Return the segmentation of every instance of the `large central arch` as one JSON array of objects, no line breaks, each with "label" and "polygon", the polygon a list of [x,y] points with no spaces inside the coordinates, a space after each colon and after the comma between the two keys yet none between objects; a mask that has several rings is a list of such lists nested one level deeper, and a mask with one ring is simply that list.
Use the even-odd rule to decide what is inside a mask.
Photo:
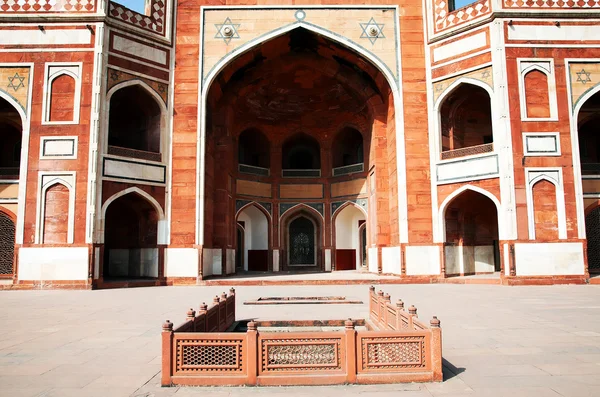
[{"label": "large central arch", "polygon": [[[274,235],[279,235],[279,220],[286,206],[301,204],[318,207],[323,223],[320,234],[325,237],[317,256],[330,267],[335,243],[331,240],[332,210],[335,202],[360,199],[370,202],[363,207],[380,213],[370,218],[374,224],[365,230],[381,232],[368,238],[372,249],[399,244],[401,225],[405,220],[404,207],[404,183],[399,190],[398,181],[405,177],[397,165],[404,162],[404,154],[395,150],[404,143],[396,112],[398,92],[394,78],[378,60],[356,45],[333,40],[326,31],[299,24],[263,38],[260,43],[249,43],[217,64],[202,82],[200,120],[198,219],[197,242],[207,249],[228,250],[236,245],[237,228],[233,209],[241,202],[259,199],[272,208]],[[364,141],[353,143],[346,161],[334,158],[331,151],[336,135],[349,129],[354,130],[353,137]],[[241,148],[242,141],[247,142],[248,130],[265,139],[269,160],[258,148]],[[274,245],[272,269],[288,266],[286,258],[280,255],[286,248],[281,242]],[[221,256],[224,261],[233,256],[224,251]],[[307,155],[312,159],[304,161],[299,158]],[[375,185],[376,178],[378,189],[366,188]],[[251,151],[256,152],[254,157],[246,155]],[[247,164],[237,163],[242,157]]]}]

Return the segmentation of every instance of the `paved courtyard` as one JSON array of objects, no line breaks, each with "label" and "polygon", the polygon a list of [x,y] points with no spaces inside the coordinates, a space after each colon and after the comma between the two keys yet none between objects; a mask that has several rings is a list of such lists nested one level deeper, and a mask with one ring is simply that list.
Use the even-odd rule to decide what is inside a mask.
[{"label": "paved courtyard", "polygon": [[[186,311],[224,291],[224,287],[162,287],[93,291],[3,291],[0,297],[0,396],[84,397],[89,396],[286,396],[445,396],[567,396],[571,397],[600,396],[600,286],[509,287],[494,285],[383,285],[383,289],[392,295],[418,307],[420,318],[427,321],[435,314],[442,320],[445,382],[435,384],[268,388],[160,388],[160,324],[167,318],[177,324],[184,320]],[[368,286],[315,286],[237,287],[238,318],[291,319],[359,318],[367,315]],[[241,302],[264,296],[291,296],[340,295],[364,301],[364,305],[307,305],[243,306]]]}]

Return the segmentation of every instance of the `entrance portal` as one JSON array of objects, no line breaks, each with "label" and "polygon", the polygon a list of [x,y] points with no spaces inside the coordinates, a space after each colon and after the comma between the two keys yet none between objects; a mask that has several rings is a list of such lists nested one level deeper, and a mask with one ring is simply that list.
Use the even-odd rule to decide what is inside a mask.
[{"label": "entrance portal", "polygon": [[289,254],[289,266],[316,266],[316,256],[315,237],[316,229],[312,221],[307,218],[300,216],[292,221],[289,226],[289,246],[288,250]]}]

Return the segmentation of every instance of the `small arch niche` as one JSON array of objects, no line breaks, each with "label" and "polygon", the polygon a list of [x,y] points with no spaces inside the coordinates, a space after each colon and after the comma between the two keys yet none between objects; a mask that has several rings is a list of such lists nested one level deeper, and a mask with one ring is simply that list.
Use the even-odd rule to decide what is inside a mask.
[{"label": "small arch niche", "polygon": [[53,79],[50,86],[50,103],[48,113],[48,120],[52,122],[63,122],[74,121],[75,100],[76,80],[71,76],[65,73],[63,73]]},{"label": "small arch niche", "polygon": [[161,161],[161,111],[160,107],[153,96],[138,84],[120,89],[113,94],[110,101],[110,107],[108,137],[108,153],[118,155],[156,161]]},{"label": "small arch niche", "polygon": [[254,128],[245,130],[239,135],[238,142],[238,156],[239,172],[268,176],[269,175],[270,161],[270,143],[266,136],[259,130]]},{"label": "small arch niche", "polygon": [[334,176],[348,174],[355,172],[362,172],[364,169],[364,147],[362,134],[354,128],[347,127],[338,132],[333,141],[332,148],[332,163]]},{"label": "small arch niche", "polygon": [[284,177],[309,177],[320,176],[321,172],[320,149],[320,145],[316,139],[306,134],[300,133],[289,138],[284,144],[282,150],[282,168]]},{"label": "small arch niche", "polygon": [[526,114],[527,118],[547,118],[551,117],[550,106],[550,102],[548,88],[548,76],[538,69],[534,69],[524,74],[524,79],[526,110]]},{"label": "small arch niche", "polygon": [[485,153],[493,151],[492,118],[490,96],[486,90],[473,84],[463,83],[445,98],[440,110],[441,126],[441,159],[443,160]]}]

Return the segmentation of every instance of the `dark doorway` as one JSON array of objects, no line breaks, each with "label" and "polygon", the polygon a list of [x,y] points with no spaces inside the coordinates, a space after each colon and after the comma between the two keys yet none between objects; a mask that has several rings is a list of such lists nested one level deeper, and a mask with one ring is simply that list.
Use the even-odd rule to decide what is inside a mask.
[{"label": "dark doorway", "polygon": [[308,218],[300,217],[291,222],[289,228],[289,265],[298,265],[311,266],[316,265],[315,256],[315,228],[312,222]]}]

